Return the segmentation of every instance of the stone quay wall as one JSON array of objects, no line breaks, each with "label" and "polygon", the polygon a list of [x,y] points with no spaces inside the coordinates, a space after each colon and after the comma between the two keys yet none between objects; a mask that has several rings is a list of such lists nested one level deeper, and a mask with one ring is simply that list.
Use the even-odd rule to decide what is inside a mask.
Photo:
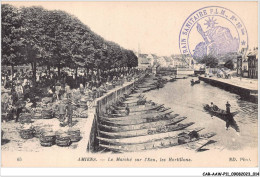
[{"label": "stone quay wall", "polygon": [[99,114],[105,112],[106,112],[106,108],[116,102],[117,102],[120,97],[124,96],[124,94],[129,94],[136,84],[142,80],[146,76],[143,76],[131,82],[128,82],[117,88],[115,88],[111,90],[107,93],[101,97],[96,99],[93,103],[93,106],[89,108],[88,114],[88,118],[89,120],[87,126],[86,125],[87,130],[86,134],[87,144],[87,152],[93,152],[97,151],[99,142],[98,141],[96,137],[97,137],[99,132],[98,130],[99,118]]}]

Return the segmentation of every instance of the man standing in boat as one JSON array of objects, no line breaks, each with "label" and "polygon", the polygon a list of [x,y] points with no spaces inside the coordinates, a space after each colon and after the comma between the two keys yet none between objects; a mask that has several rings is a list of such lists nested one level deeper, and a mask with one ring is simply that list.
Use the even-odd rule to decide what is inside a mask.
[{"label": "man standing in boat", "polygon": [[129,115],[130,114],[130,110],[128,106],[128,104],[125,109],[126,115]]},{"label": "man standing in boat", "polygon": [[229,114],[230,114],[230,108],[231,106],[227,100],[226,107],[226,113]]},{"label": "man standing in boat", "polygon": [[213,102],[211,102],[210,106],[213,111],[214,106]]},{"label": "man standing in boat", "polygon": [[226,112],[228,115],[226,117],[226,129],[227,131],[230,125],[231,125],[231,121],[233,118],[233,117],[230,113],[230,108],[231,106],[227,100],[226,107]]}]

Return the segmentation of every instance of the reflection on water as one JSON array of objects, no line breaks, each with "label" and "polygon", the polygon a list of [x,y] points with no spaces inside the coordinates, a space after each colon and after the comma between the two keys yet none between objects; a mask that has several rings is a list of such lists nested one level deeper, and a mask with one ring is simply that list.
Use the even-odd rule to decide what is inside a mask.
[{"label": "reflection on water", "polygon": [[[146,97],[166,106],[171,107],[174,112],[189,118],[184,121],[187,122],[196,122],[192,127],[205,127],[204,133],[212,131],[218,134],[213,139],[218,141],[216,144],[218,148],[232,149],[241,149],[248,146],[252,147],[257,147],[257,139],[258,129],[257,124],[258,108],[257,104],[240,99],[240,96],[212,86],[201,81],[202,82],[191,87],[190,78],[186,79],[178,80],[172,83],[167,83],[164,88],[146,93]],[[220,108],[225,110],[225,105],[228,100],[231,105],[231,112],[239,112],[232,118],[227,121],[215,116],[212,117],[208,112],[203,109],[203,105],[212,102]],[[233,128],[225,129],[228,125]],[[237,132],[238,126],[240,131]]]}]

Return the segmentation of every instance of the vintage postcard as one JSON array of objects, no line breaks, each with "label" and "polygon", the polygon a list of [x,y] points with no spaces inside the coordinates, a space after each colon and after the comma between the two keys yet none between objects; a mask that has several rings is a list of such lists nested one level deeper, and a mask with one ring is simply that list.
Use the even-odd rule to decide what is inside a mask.
[{"label": "vintage postcard", "polygon": [[222,2],[177,2],[83,2],[68,1],[64,2],[10,1],[2,1],[1,6],[1,153],[1,167],[258,167],[258,1]]}]

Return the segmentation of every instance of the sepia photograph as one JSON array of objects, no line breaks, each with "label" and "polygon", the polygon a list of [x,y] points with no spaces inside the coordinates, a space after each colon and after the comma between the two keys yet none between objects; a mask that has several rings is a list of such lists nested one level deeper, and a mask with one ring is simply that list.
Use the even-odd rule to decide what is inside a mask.
[{"label": "sepia photograph", "polygon": [[257,1],[182,2],[178,1],[160,2],[129,2],[117,1],[113,2],[71,1],[1,1],[1,167],[258,167],[258,5]]}]

